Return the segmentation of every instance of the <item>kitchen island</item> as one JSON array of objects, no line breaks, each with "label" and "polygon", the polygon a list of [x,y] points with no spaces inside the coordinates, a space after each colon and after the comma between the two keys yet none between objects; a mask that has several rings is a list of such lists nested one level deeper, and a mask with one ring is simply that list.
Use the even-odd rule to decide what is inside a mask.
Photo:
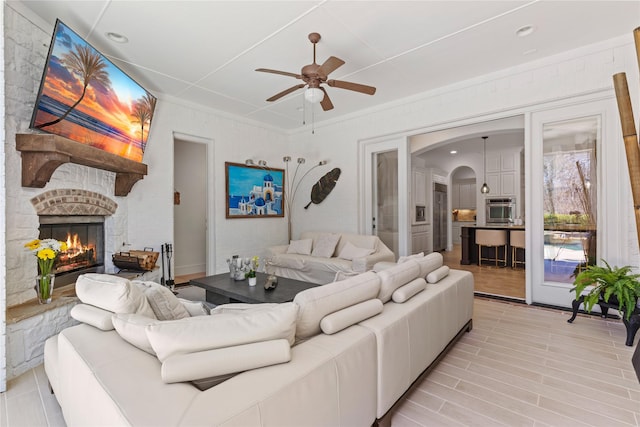
[{"label": "kitchen island", "polygon": [[[525,225],[500,225],[479,225],[465,226],[461,227],[461,257],[460,264],[464,265],[479,264],[478,255],[478,246],[476,243],[476,230],[480,229],[505,230],[507,231],[507,244],[506,253],[507,265],[511,265],[511,259],[510,230],[525,230]],[[517,261],[524,261],[524,255],[521,250],[517,257]]]}]

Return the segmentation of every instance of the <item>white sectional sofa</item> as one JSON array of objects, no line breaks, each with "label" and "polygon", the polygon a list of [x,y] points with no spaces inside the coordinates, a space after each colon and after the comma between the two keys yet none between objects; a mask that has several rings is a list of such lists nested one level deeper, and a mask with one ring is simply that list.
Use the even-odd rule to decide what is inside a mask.
[{"label": "white sectional sofa", "polygon": [[[388,423],[393,406],[461,334],[472,329],[473,279],[472,274],[442,266],[442,256],[437,253],[392,266],[377,273],[371,271],[301,292],[291,303],[250,305],[236,304],[217,306],[209,316],[192,307],[188,315],[166,294],[167,302],[162,304],[148,292],[139,293],[140,283],[100,283],[102,274],[78,281],[80,304],[73,315],[83,323],[63,331],[45,343],[45,369],[68,426],[105,425],[160,426],[363,426]],[[119,289],[117,298],[110,297],[107,290],[111,284]],[[177,320],[160,320],[171,316],[177,316]],[[146,304],[142,295],[154,303]]]},{"label": "white sectional sofa", "polygon": [[269,248],[267,256],[269,272],[279,276],[319,284],[331,283],[339,272],[348,275],[369,271],[376,263],[385,261],[392,262],[396,260],[393,253],[377,236],[342,233],[334,233],[311,231],[301,233],[299,240],[291,241],[289,245],[282,245]]}]

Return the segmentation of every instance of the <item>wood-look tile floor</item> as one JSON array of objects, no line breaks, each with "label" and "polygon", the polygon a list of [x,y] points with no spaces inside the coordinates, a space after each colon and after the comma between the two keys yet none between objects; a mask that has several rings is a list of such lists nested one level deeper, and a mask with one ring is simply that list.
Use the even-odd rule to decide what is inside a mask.
[{"label": "wood-look tile floor", "polygon": [[605,320],[594,316],[580,315],[573,324],[566,323],[571,314],[564,311],[547,309],[477,297],[474,305],[473,330],[462,338],[428,377],[405,399],[393,416],[392,423],[394,427],[421,426],[640,426],[640,385],[630,362],[634,347],[625,346],[625,329],[621,321]]},{"label": "wood-look tile floor", "polygon": [[525,300],[525,270],[521,267],[514,269],[510,267],[497,267],[489,265],[460,265],[461,253],[461,244],[455,244],[452,251],[443,251],[444,264],[455,269],[470,271],[474,276],[474,291],[488,295],[501,296],[521,300]]},{"label": "wood-look tile floor", "polygon": [[[571,313],[476,297],[474,306],[473,329],[460,340],[422,383],[404,399],[392,417],[392,427],[448,426],[640,426],[640,386],[630,361],[634,348],[625,346],[625,328],[620,320],[604,320],[596,316],[579,315],[573,324],[566,323]],[[65,426],[64,421],[54,396],[48,393],[45,374],[42,365],[9,382],[7,392],[0,394],[0,427]]]}]

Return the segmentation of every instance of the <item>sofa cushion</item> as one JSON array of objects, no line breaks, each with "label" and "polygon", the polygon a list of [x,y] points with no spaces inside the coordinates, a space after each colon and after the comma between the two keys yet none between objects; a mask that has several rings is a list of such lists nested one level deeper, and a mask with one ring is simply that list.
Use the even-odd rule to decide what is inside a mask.
[{"label": "sofa cushion", "polygon": [[419,259],[415,260],[420,267],[420,277],[426,278],[426,276],[430,273],[443,265],[443,257],[441,253],[437,252],[434,252]]},{"label": "sofa cushion", "polygon": [[289,342],[285,339],[276,339],[216,349],[202,351],[186,354],[176,354],[168,358],[162,363],[161,376],[164,382],[169,383],[197,380],[219,376],[291,361],[291,354]]},{"label": "sofa cushion", "polygon": [[432,283],[437,283],[449,274],[450,270],[448,266],[442,266],[431,272],[426,276],[427,282]]},{"label": "sofa cushion", "polygon": [[396,303],[404,303],[415,295],[423,291],[427,286],[426,282],[423,278],[419,277],[395,290],[392,295],[392,300]]},{"label": "sofa cushion", "polygon": [[303,339],[308,338],[321,332],[320,323],[325,316],[345,308],[376,297],[380,288],[380,280],[374,272],[368,272],[341,281],[305,290],[296,295],[293,302],[299,307],[296,326],[296,339]]},{"label": "sofa cushion", "polygon": [[291,240],[286,252],[287,254],[293,254],[310,255],[312,250],[313,240],[311,239],[302,239],[300,240]]},{"label": "sofa cushion", "polygon": [[320,325],[322,332],[330,335],[338,332],[362,321],[378,314],[383,311],[383,305],[380,300],[374,298],[351,306],[330,314],[326,316],[321,320]]},{"label": "sofa cushion", "polygon": [[76,282],[76,293],[78,297],[83,303],[92,305],[114,313],[137,313],[149,317],[156,317],[147,299],[139,288],[131,285],[128,279],[112,275],[95,273],[88,273],[79,276]]},{"label": "sofa cushion", "polygon": [[191,317],[188,311],[180,302],[170,289],[157,283],[150,281],[131,281],[132,285],[139,287],[147,299],[155,315],[158,320],[175,320],[188,317]]},{"label": "sofa cushion", "polygon": [[420,259],[424,257],[424,253],[422,252],[419,253],[406,256],[403,256],[399,257],[397,263],[400,264],[412,259],[415,260],[416,260]]},{"label": "sofa cushion", "polygon": [[377,297],[384,303],[388,302],[391,298],[394,291],[402,286],[419,277],[420,273],[420,268],[416,261],[412,260],[409,260],[403,263],[383,270],[376,273],[379,277],[381,281],[380,291]]},{"label": "sofa cushion", "polygon": [[236,314],[216,314],[161,322],[147,326],[146,332],[152,347],[161,362],[174,355],[192,353],[214,349],[277,339],[286,339],[293,345],[298,307],[293,303],[283,303],[269,309],[254,311],[243,312]]},{"label": "sofa cushion", "polygon": [[326,233],[319,235],[313,239],[313,249],[311,255],[316,257],[331,258],[335,251],[336,246],[340,238],[340,234]]},{"label": "sofa cushion", "polygon": [[114,330],[114,326],[112,322],[112,312],[90,305],[81,303],[76,305],[71,309],[70,314],[72,318],[80,322],[88,324],[104,331]]},{"label": "sofa cushion", "polygon": [[149,325],[158,323],[158,320],[136,314],[112,314],[112,321],[117,332],[121,338],[138,348],[150,354],[155,355],[156,354],[152,347],[146,334],[146,327]]},{"label": "sofa cushion", "polygon": [[346,243],[338,255],[338,258],[349,260],[353,260],[353,259],[365,257],[373,253],[375,249],[361,248],[357,247],[350,242],[346,242]]}]

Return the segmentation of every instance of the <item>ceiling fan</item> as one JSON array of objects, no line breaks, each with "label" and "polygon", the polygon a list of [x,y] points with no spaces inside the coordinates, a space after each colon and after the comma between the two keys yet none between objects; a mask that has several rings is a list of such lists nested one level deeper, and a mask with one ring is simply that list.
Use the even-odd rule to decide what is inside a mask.
[{"label": "ceiling fan", "polygon": [[299,74],[269,69],[261,68],[254,70],[256,71],[284,75],[300,79],[305,82],[289,88],[267,99],[268,102],[272,102],[301,88],[308,86],[305,92],[305,98],[312,103],[320,102],[321,107],[325,112],[334,108],[334,107],[325,89],[320,84],[326,84],[331,87],[350,90],[370,95],[374,94],[376,90],[375,87],[349,82],[331,79],[327,79],[328,75],[344,64],[345,62],[337,57],[331,56],[321,65],[316,64],[316,45],[321,38],[320,34],[314,32],[309,34],[309,39],[313,45],[313,63],[304,66]]}]

